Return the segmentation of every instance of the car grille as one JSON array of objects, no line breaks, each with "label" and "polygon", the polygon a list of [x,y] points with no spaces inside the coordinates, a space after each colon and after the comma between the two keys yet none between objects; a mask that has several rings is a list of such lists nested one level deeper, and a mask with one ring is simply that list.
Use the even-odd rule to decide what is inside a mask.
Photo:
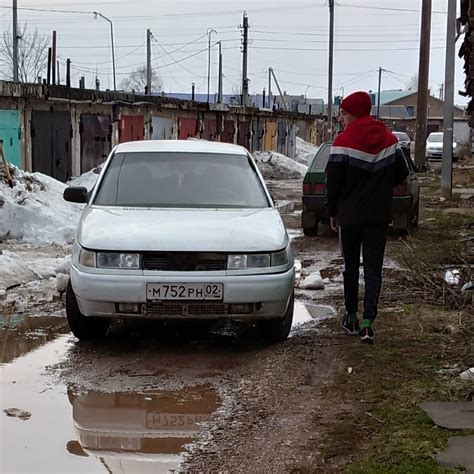
[{"label": "car grille", "polygon": [[220,303],[192,303],[188,304],[174,303],[159,303],[151,302],[146,304],[146,314],[152,316],[159,316],[163,315],[170,316],[206,316],[225,315],[228,311],[228,305]]},{"label": "car grille", "polygon": [[145,270],[166,271],[220,271],[226,269],[227,259],[227,255],[220,253],[188,252],[147,252],[143,254],[143,267]]}]

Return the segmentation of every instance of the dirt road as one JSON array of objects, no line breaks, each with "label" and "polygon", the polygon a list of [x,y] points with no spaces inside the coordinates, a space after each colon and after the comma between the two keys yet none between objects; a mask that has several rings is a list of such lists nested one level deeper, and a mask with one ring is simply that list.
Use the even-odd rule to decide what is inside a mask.
[{"label": "dirt road", "polygon": [[[346,361],[348,338],[339,331],[335,316],[340,307],[342,291],[342,266],[337,239],[324,228],[320,237],[304,238],[299,227],[299,181],[269,183],[275,199],[295,201],[295,212],[284,217],[295,251],[299,279],[319,270],[325,284],[324,290],[296,290],[297,303],[293,329],[287,343],[270,346],[263,344],[256,329],[250,326],[187,324],[170,324],[140,321],[114,324],[106,340],[98,344],[80,344],[67,330],[61,294],[56,288],[57,278],[15,285],[0,301],[19,299],[22,308],[7,316],[5,303],[0,332],[1,368],[1,472],[246,472],[338,472],[347,467],[354,453],[353,440],[363,438],[365,432],[344,431],[344,420],[357,420],[359,413],[348,395],[334,390],[334,378],[343,389],[345,377],[352,380],[352,368]],[[40,254],[45,267],[61,266],[67,252],[61,248],[42,248]],[[13,250],[28,260],[37,251],[17,245]],[[388,274],[398,266],[387,258],[385,270]]]}]

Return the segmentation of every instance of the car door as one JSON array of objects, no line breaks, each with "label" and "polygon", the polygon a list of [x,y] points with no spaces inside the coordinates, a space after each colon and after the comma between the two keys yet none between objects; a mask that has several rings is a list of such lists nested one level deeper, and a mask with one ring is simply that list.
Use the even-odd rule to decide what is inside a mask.
[{"label": "car door", "polygon": [[412,209],[416,208],[418,205],[420,188],[415,167],[411,158],[409,154],[406,149],[402,147],[401,149],[404,155],[406,164],[408,168],[409,172],[409,176],[407,178],[407,184],[408,192],[412,197]]}]

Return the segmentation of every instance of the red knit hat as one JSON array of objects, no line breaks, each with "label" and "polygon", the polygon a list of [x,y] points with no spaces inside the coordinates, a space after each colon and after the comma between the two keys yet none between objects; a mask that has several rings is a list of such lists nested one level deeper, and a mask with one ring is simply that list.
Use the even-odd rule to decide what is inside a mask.
[{"label": "red knit hat", "polygon": [[359,91],[351,94],[344,98],[340,106],[341,109],[353,116],[358,117],[366,116],[371,114],[372,106],[372,101],[370,96],[367,92]]}]

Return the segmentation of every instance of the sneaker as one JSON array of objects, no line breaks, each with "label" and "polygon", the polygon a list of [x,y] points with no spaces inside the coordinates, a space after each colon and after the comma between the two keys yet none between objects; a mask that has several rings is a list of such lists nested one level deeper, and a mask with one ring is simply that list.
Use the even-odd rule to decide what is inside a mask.
[{"label": "sneaker", "polygon": [[342,319],[341,323],[342,327],[346,332],[349,335],[358,335],[359,333],[359,322],[356,315],[355,315],[347,313],[346,314]]},{"label": "sneaker", "polygon": [[372,322],[372,321],[368,320],[364,320],[361,327],[360,332],[360,337],[361,343],[370,344],[374,344],[374,332],[371,326]]}]

